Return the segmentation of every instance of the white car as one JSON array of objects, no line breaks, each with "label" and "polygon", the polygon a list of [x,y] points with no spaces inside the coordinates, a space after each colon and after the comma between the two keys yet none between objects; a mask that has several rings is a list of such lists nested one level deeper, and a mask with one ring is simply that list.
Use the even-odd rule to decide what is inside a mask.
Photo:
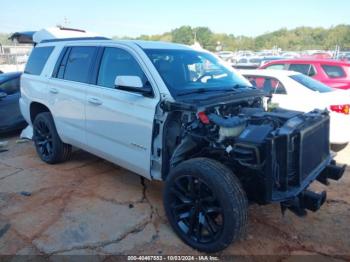
[{"label": "white car", "polygon": [[[328,179],[338,180],[344,172],[345,167],[336,166],[329,148],[329,116],[327,111],[315,111],[304,113],[285,110],[265,111],[263,105],[264,93],[251,86],[249,82],[221,60],[209,52],[196,50],[187,46],[169,43],[138,41],[115,41],[98,38],[80,39],[52,40],[41,42],[33,49],[21,79],[21,111],[27,122],[33,126],[33,140],[39,157],[48,164],[55,164],[68,160],[73,146],[83,149],[132,171],[148,179],[165,181],[163,197],[165,211],[171,226],[180,238],[191,247],[207,252],[216,252],[225,248],[245,231],[247,220],[248,199],[258,204],[280,203],[283,211],[287,209],[301,216],[306,215],[306,210],[317,211],[326,200],[326,192],[318,193],[307,190],[310,183],[317,180],[327,184]],[[284,129],[284,134],[275,134],[278,129]],[[309,152],[314,156],[312,162],[308,158]]]},{"label": "white car", "polygon": [[276,104],[280,107],[286,109],[307,112],[314,108],[323,109],[327,108],[330,112],[331,121],[330,128],[330,140],[335,150],[339,150],[345,147],[350,140],[350,114],[349,110],[350,104],[350,91],[336,90],[329,87],[320,82],[302,74],[294,71],[268,70],[240,70],[240,73],[244,75],[252,84],[261,89],[272,94],[271,102]]}]

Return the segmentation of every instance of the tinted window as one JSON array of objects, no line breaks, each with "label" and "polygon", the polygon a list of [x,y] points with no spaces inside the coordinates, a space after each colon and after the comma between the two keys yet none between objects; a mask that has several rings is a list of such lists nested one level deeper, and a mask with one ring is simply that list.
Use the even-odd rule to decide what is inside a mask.
[{"label": "tinted window", "polygon": [[328,76],[328,77],[332,78],[336,78],[345,77],[345,73],[341,66],[322,65],[322,67],[325,72]]},{"label": "tinted window", "polygon": [[145,86],[147,81],[146,77],[135,58],[125,50],[117,48],[105,48],[101,62],[98,76],[97,85],[111,88],[115,87],[114,83],[117,76],[139,76]]},{"label": "tinted window", "polygon": [[269,77],[259,76],[246,76],[246,77],[252,85],[264,91],[265,93],[270,94],[287,94],[287,93],[284,86],[283,85],[278,79]]},{"label": "tinted window", "polygon": [[[65,66],[63,78],[66,80],[76,81],[78,82],[89,83],[89,74],[91,65],[93,61],[94,55],[97,47],[85,47],[72,47],[70,52]],[[59,77],[61,76],[59,73]]]},{"label": "tinted window", "polygon": [[305,75],[312,76],[314,76],[316,73],[313,66],[309,64],[291,64],[289,68],[289,70],[299,72]]},{"label": "tinted window", "polygon": [[268,66],[264,69],[269,69],[282,70],[286,67],[285,66],[284,64],[275,64]]},{"label": "tinted window", "polygon": [[40,75],[49,57],[52,52],[54,47],[37,47],[32,50],[32,51],[25,68],[24,72],[28,74],[36,75]]},{"label": "tinted window", "polygon": [[2,83],[1,85],[0,83],[0,92],[4,92],[8,95],[10,95],[18,92],[19,90],[20,80],[19,76],[18,78],[12,79]]},{"label": "tinted window", "polygon": [[293,75],[289,77],[291,78],[304,86],[314,91],[322,93],[329,92],[333,91],[333,89],[320,82],[309,77],[301,74],[297,74],[299,75]]}]

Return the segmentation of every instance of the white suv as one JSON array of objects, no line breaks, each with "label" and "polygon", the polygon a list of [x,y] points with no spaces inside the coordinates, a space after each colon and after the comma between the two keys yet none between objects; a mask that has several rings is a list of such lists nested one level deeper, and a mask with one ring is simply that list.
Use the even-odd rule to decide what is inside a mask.
[{"label": "white suv", "polygon": [[345,167],[338,167],[332,159],[329,148],[329,112],[319,111],[304,113],[277,109],[271,112],[264,111],[263,93],[250,85],[247,81],[209,52],[197,51],[182,45],[167,43],[136,41],[113,41],[100,38],[43,41],[33,49],[21,80],[21,92],[20,107],[25,119],[34,129],[33,139],[40,159],[52,165],[68,159],[73,145],[106,159],[149,179],[165,180],[164,205],[169,222],[181,239],[191,246],[201,251],[214,252],[225,248],[243,232],[247,221],[247,210],[248,200],[261,204],[280,202],[283,210],[288,209],[301,216],[306,214],[306,209],[316,211],[325,201],[325,192],[319,194],[307,190],[310,183],[316,179],[325,184],[328,178],[339,179],[342,175]]}]

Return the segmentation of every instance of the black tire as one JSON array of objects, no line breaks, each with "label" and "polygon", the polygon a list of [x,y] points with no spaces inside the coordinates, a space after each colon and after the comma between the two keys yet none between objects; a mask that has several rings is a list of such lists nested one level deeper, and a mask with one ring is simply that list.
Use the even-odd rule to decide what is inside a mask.
[{"label": "black tire", "polygon": [[347,147],[348,143],[343,143],[345,144],[331,144],[331,150],[337,152],[339,152]]},{"label": "black tire", "polygon": [[47,112],[44,112],[37,115],[33,123],[33,140],[38,154],[41,159],[45,162],[49,164],[55,164],[63,162],[69,159],[71,155],[72,149],[71,145],[66,144],[62,142],[57,132],[51,113]]},{"label": "black tire", "polygon": [[167,217],[172,227],[178,236],[187,244],[197,250],[210,253],[222,250],[241,237],[246,228],[248,203],[246,195],[237,177],[233,174],[231,170],[217,161],[205,158],[196,158],[184,162],[180,164],[172,170],[167,178],[163,197],[164,199],[164,206]]}]

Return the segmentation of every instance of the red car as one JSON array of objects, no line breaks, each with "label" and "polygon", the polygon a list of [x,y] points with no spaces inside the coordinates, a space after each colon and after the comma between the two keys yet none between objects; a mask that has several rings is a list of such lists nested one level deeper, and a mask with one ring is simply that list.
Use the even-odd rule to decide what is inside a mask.
[{"label": "red car", "polygon": [[309,76],[331,87],[341,89],[350,89],[350,63],[342,61],[333,60],[317,59],[291,59],[289,60],[278,60],[267,63],[260,67],[260,69],[279,69],[295,71]]}]

